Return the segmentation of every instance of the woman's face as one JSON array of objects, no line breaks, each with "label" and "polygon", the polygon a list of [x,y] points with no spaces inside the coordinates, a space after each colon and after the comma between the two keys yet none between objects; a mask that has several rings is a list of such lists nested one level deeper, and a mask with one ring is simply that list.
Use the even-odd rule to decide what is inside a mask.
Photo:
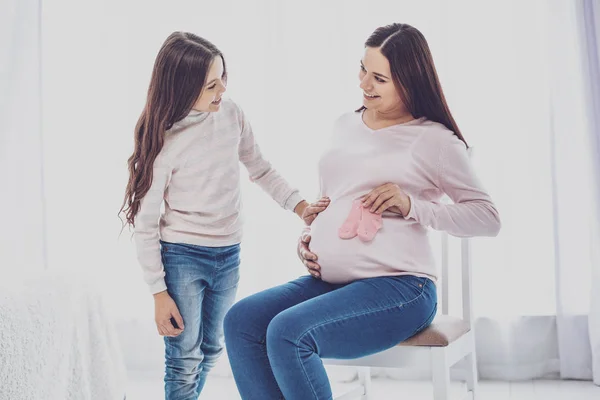
[{"label": "woman's face", "polygon": [[223,79],[224,68],[222,58],[218,56],[213,59],[213,61],[209,69],[205,84],[201,91],[200,96],[193,107],[194,110],[208,112],[216,112],[220,110],[221,98],[226,89],[225,83]]},{"label": "woman's face", "polygon": [[374,110],[383,113],[387,113],[406,112],[405,107],[400,97],[399,92],[392,79],[389,61],[380,51],[379,48],[366,47],[364,55],[361,61],[359,76],[360,83],[360,87],[363,91],[363,105],[368,109]]}]

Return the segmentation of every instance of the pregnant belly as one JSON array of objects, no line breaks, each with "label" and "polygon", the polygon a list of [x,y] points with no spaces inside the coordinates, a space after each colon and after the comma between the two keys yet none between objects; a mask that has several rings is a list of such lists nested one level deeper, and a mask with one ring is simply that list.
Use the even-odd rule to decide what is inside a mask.
[{"label": "pregnant belly", "polygon": [[324,281],[332,283],[345,283],[358,279],[377,276],[394,275],[408,271],[418,271],[426,267],[434,268],[434,263],[428,241],[426,229],[413,221],[409,221],[390,213],[383,213],[383,225],[371,242],[363,242],[357,237],[350,239],[341,239],[338,235],[338,229],[347,219],[353,199],[342,199],[332,201],[327,209],[318,215],[311,225],[311,235],[310,250],[316,254],[318,258],[317,262],[321,267],[321,277]]},{"label": "pregnant belly", "polygon": [[338,235],[338,230],[348,217],[353,199],[348,197],[331,202],[328,208],[317,216],[311,226],[311,235],[310,250],[318,256],[318,262],[321,267],[321,276],[324,281],[334,283],[345,283],[357,279],[357,270],[363,271],[370,266],[375,266],[375,258],[377,243],[380,235],[385,227],[378,233],[372,242],[364,243],[356,237],[352,239],[341,239]]}]

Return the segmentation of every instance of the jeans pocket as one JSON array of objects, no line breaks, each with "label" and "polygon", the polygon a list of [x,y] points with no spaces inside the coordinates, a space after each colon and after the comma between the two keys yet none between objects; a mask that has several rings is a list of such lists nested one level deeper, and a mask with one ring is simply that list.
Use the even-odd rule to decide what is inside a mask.
[{"label": "jeans pocket", "polygon": [[404,303],[409,302],[422,296],[429,279],[411,275],[401,275],[399,276],[394,276],[393,278],[395,282],[394,286],[395,286],[397,291],[404,297]]},{"label": "jeans pocket", "polygon": [[428,278],[411,275],[404,275],[402,277],[405,282],[410,285],[421,291],[424,290],[425,285],[428,281]]}]

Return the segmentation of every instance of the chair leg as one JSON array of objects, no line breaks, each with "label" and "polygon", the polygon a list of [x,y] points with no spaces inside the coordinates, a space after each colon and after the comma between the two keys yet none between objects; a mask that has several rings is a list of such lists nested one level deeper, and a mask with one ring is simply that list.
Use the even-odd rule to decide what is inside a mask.
[{"label": "chair leg", "polygon": [[471,392],[471,399],[476,400],[477,389],[478,383],[478,375],[476,361],[476,354],[474,349],[466,358],[468,364],[467,367],[467,377],[466,382],[467,390]]},{"label": "chair leg", "polygon": [[362,398],[362,400],[368,400],[370,395],[371,395],[371,372],[370,367],[359,367],[358,370],[358,378],[359,382],[364,388],[364,394]]},{"label": "chair leg", "polygon": [[446,348],[442,347],[431,348],[432,356],[431,358],[432,362],[432,374],[434,394],[434,400],[449,400],[450,393],[450,367],[447,355]]}]

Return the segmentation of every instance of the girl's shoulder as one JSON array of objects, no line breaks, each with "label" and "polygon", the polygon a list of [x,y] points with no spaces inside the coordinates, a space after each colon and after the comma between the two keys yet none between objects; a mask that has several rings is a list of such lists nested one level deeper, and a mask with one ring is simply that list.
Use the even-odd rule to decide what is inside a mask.
[{"label": "girl's shoulder", "polygon": [[242,109],[233,99],[229,98],[223,98],[222,101],[221,108],[216,114],[217,117],[222,117],[222,118],[242,120],[244,119],[244,114]]}]

